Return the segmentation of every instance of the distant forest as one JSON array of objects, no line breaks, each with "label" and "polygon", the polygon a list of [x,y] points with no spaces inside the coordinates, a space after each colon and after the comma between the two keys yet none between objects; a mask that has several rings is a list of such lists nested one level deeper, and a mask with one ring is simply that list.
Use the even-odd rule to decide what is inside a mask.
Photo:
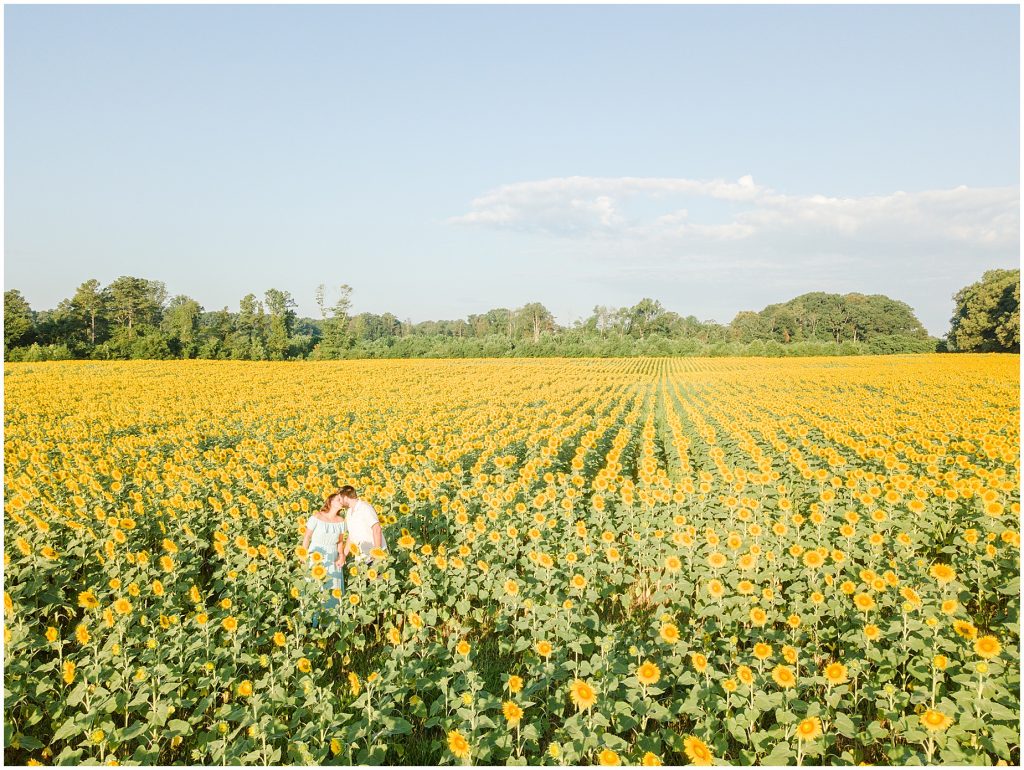
[{"label": "distant forest", "polygon": [[159,359],[186,358],[258,360],[443,357],[575,357],[721,355],[777,356],[912,353],[940,351],[1019,351],[1019,271],[994,270],[953,297],[956,305],[949,334],[941,339],[930,337],[907,304],[883,295],[808,293],[758,311],[741,311],[728,325],[681,315],[646,297],[631,307],[595,307],[591,316],[568,327],[557,325],[551,312],[540,302],[516,308],[497,308],[462,319],[412,322],[391,314],[351,313],[351,287],[342,284],[331,303],[322,284],[316,294],[320,318],[299,318],[293,297],[286,290],[268,289],[261,298],[251,293],[240,299],[238,310],[207,311],[195,299],[181,294],[169,298],[164,282],[123,275],[104,288],[95,278],[81,283],[74,295],[51,310],[33,310],[18,289],[4,292],[5,361],[31,361],[78,359]]}]

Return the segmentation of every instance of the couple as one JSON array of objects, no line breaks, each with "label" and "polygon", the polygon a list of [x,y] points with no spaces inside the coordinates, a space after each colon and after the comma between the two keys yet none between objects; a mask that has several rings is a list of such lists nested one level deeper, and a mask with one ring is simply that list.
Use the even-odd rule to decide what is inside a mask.
[{"label": "couple", "polygon": [[[340,596],[344,588],[344,566],[350,554],[358,561],[372,563],[375,555],[380,555],[387,547],[378,516],[372,505],[360,499],[352,486],[346,485],[329,495],[325,500],[322,508],[308,518],[302,544],[309,554],[311,560],[315,559],[314,554],[320,554],[320,562],[326,569],[331,591],[324,608],[329,609],[338,606]],[[340,514],[343,509],[347,509],[347,514],[343,519]],[[318,626],[317,617],[313,616],[313,627]]]}]

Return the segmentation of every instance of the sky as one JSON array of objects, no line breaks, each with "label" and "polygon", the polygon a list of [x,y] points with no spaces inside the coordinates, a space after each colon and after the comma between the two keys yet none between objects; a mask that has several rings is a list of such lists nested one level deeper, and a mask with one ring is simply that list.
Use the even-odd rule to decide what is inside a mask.
[{"label": "sky", "polygon": [[391,312],[417,322],[542,301],[564,325],[591,315],[594,305],[626,306],[650,296],[677,313],[721,322],[808,291],[879,293],[907,302],[933,335],[947,332],[955,292],[989,269],[1020,266],[1019,7],[1007,6],[9,6],[4,7],[5,289],[19,288],[35,310],[52,308],[85,280],[132,275],[164,281],[170,295],[189,294],[208,310],[237,309],[242,296],[275,287],[292,293],[300,315],[316,317],[315,287],[352,285],[353,312]]}]

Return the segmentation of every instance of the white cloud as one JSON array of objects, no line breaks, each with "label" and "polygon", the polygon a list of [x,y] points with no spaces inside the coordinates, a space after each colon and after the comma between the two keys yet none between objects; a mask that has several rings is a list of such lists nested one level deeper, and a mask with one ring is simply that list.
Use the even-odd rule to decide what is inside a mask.
[{"label": "white cloud", "polygon": [[623,295],[623,303],[653,295],[677,310],[728,320],[739,309],[757,309],[807,291],[884,293],[910,303],[933,334],[945,333],[955,291],[978,278],[985,269],[1015,266],[1019,259],[1019,187],[957,188],[862,196],[790,195],[756,183],[749,175],[736,181],[630,177],[608,178],[578,176],[508,184],[489,191],[472,201],[467,212],[449,219],[449,223],[535,235],[517,242],[526,258],[542,261],[549,276],[563,275],[566,286],[586,281],[588,296],[605,297]]},{"label": "white cloud", "polygon": [[678,178],[654,178],[632,177],[606,178],[577,176],[503,185],[473,200],[470,212],[448,219],[450,223],[483,225],[526,231],[537,231],[562,236],[600,236],[618,233],[640,235],[645,228],[625,217],[619,209],[624,200],[639,198],[661,199],[669,196],[689,195],[727,201],[750,201],[768,191],[756,186],[751,177],[746,176],[736,182],[690,180]]},{"label": "white cloud", "polygon": [[[787,195],[757,184],[747,175],[736,181],[630,177],[565,177],[503,185],[472,200],[469,212],[448,219],[450,223],[541,233],[561,238],[661,245],[678,255],[720,250],[723,244],[742,245],[752,254],[785,245],[796,259],[803,253],[834,252],[856,254],[866,249],[884,252],[890,257],[954,245],[988,249],[1017,250],[1019,242],[1019,187],[971,188],[962,185],[951,189],[867,196]],[[692,205],[679,209],[679,200],[695,201],[706,211],[696,216]],[[629,213],[636,206],[646,209],[643,213]]]}]

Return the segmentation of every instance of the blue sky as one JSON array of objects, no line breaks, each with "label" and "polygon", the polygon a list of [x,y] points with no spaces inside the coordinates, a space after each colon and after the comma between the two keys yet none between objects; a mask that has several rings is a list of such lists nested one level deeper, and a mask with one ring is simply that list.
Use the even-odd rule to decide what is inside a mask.
[{"label": "blue sky", "polygon": [[934,335],[947,331],[953,293],[987,269],[1019,265],[1019,9],[1015,6],[9,6],[5,6],[5,288],[20,288],[35,309],[52,307],[88,277],[107,283],[123,273],[158,279],[213,311],[274,286],[292,292],[302,314],[315,315],[315,285],[352,284],[354,311],[392,312],[419,322],[541,300],[565,323],[588,315],[595,304],[628,305],[650,295],[674,311],[720,321],[811,290],[884,293],[909,303]]}]

